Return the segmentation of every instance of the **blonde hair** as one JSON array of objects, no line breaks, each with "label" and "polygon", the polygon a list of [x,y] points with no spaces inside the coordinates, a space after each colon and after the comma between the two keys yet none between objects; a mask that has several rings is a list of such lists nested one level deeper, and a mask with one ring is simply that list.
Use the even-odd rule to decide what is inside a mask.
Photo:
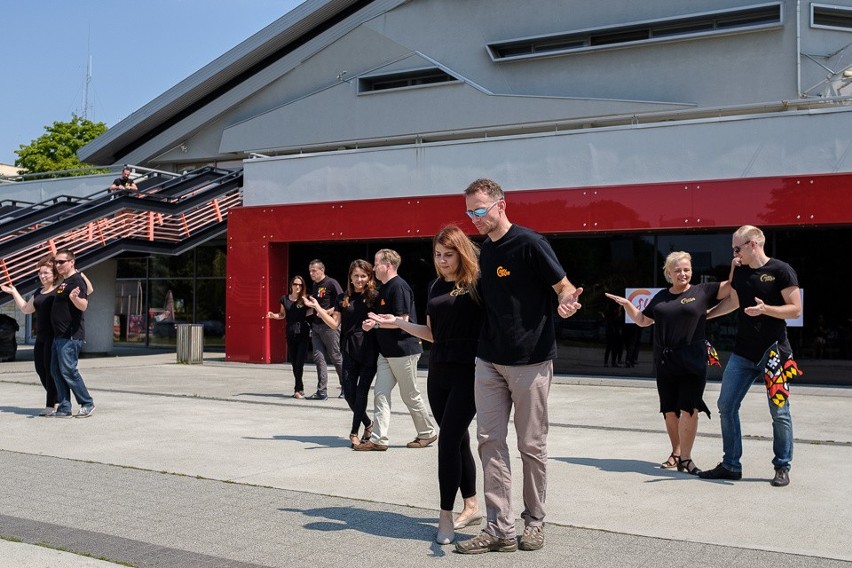
[{"label": "blonde hair", "polygon": [[734,232],[734,236],[747,242],[751,241],[764,248],[765,243],[765,236],[762,230],[752,225],[746,225],[742,226]]},{"label": "blonde hair", "polygon": [[685,259],[691,263],[691,256],[688,252],[682,251],[676,251],[669,253],[664,263],[663,270],[664,277],[667,282],[671,284],[673,281],[669,273],[672,268],[681,260]]},{"label": "blonde hair", "polygon": [[377,258],[382,262],[386,262],[390,264],[397,271],[401,263],[401,256],[395,251],[391,249],[380,249],[376,254]]}]

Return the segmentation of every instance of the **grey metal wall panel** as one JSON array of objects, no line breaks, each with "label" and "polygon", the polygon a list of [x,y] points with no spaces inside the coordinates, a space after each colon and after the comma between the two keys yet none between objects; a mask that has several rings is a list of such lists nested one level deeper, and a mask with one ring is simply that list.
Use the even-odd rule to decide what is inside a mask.
[{"label": "grey metal wall panel", "polygon": [[460,193],[473,178],[494,177],[507,189],[592,186],[806,174],[852,171],[852,143],[847,126],[852,118],[852,108],[815,112],[802,112],[616,128],[424,145],[313,154],[245,161],[245,205],[265,205]]}]

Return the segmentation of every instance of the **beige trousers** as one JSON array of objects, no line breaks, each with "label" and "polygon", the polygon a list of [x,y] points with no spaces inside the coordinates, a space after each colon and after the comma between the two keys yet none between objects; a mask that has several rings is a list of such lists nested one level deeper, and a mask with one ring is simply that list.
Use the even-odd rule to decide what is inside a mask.
[{"label": "beige trousers", "polygon": [[374,390],[374,415],[372,441],[377,444],[388,445],[388,438],[391,410],[391,394],[394,387],[399,385],[399,393],[411,416],[419,438],[428,438],[435,435],[435,429],[429,416],[427,408],[419,391],[416,384],[417,362],[420,358],[420,354],[406,356],[386,358],[380,355],[378,359],[376,379]]},{"label": "beige trousers", "polygon": [[552,361],[529,365],[514,366],[496,365],[477,358],[475,376],[475,397],[477,412],[478,451],[483,465],[483,478],[487,518],[486,531],[499,538],[515,538],[515,516],[512,504],[512,481],[509,450],[507,442],[509,417],[513,407],[518,450],[522,459],[524,509],[522,516],[526,526],[543,524],[545,513],[548,418],[547,401],[553,374]]}]

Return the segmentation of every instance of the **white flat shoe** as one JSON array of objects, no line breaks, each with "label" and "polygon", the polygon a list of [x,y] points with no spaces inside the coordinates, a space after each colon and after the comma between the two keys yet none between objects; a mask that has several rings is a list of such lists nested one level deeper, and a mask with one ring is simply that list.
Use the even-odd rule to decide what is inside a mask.
[{"label": "white flat shoe", "polygon": [[454,529],[457,530],[467,527],[481,524],[483,517],[482,513],[477,513],[473,515],[465,518],[456,518],[454,525]]},{"label": "white flat shoe", "polygon": [[443,545],[450,545],[455,539],[455,535],[453,531],[447,534],[442,533],[439,531],[436,536],[435,540],[438,544]]}]

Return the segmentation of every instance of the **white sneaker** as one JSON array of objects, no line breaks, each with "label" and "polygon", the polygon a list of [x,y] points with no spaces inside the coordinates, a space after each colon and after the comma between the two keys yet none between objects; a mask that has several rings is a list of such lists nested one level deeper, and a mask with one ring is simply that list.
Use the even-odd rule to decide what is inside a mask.
[{"label": "white sneaker", "polygon": [[95,409],[95,405],[85,406],[81,407],[76,417],[79,418],[86,418],[91,416]]},{"label": "white sneaker", "polygon": [[56,411],[53,407],[46,407],[37,415],[44,417],[49,417],[54,415]]}]

